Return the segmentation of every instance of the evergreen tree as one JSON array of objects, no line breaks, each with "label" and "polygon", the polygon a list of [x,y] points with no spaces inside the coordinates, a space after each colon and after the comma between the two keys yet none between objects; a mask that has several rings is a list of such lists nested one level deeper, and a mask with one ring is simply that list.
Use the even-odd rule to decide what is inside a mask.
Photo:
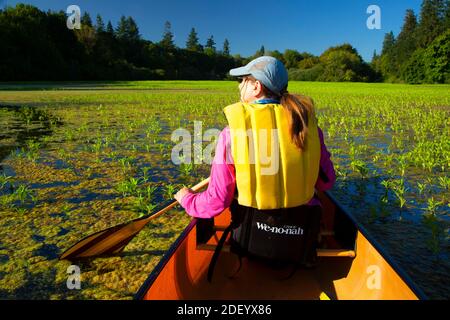
[{"label": "evergreen tree", "polygon": [[257,57],[264,56],[265,54],[265,48],[263,44],[260,49],[255,53],[255,57]]},{"label": "evergreen tree", "polygon": [[186,45],[186,49],[192,51],[201,52],[202,50],[202,48],[200,44],[199,45],[199,40],[198,35],[195,29],[196,28],[192,28],[187,40]]},{"label": "evergreen tree", "polygon": [[210,49],[215,52],[216,48],[215,49],[215,44],[216,44],[214,40],[213,35],[211,35],[207,40],[205,47],[206,48]]},{"label": "evergreen tree", "polygon": [[229,56],[230,54],[230,45],[228,39],[225,39],[224,43],[223,44],[223,53],[225,56]]},{"label": "evergreen tree", "polygon": [[100,14],[97,14],[96,19],[96,29],[97,33],[100,33],[105,31],[105,26],[102,18]]},{"label": "evergreen tree", "polygon": [[421,7],[420,22],[418,29],[418,42],[420,47],[424,48],[428,46],[432,41],[444,31],[444,17],[445,7],[444,0],[424,0]]},{"label": "evergreen tree", "polygon": [[125,16],[122,15],[118,23],[115,34],[118,39],[122,40],[126,39],[127,35],[127,31],[128,27],[127,26],[128,22]]},{"label": "evergreen tree", "polygon": [[175,47],[173,40],[173,34],[171,30],[171,23],[168,21],[165,22],[163,37],[160,43],[163,48],[168,49],[174,49]]},{"label": "evergreen tree", "polygon": [[140,40],[140,36],[138,27],[136,23],[132,17],[130,15],[127,19],[126,24],[127,29],[126,30],[126,38],[131,41],[136,41]]},{"label": "evergreen tree", "polygon": [[398,73],[398,68],[395,49],[396,49],[396,40],[393,32],[388,32],[385,36],[383,43],[382,54],[379,61],[377,65],[377,71],[382,73],[385,79],[390,80],[388,81],[396,80]]},{"label": "evergreen tree", "polygon": [[381,71],[380,62],[381,56],[377,54],[377,52],[375,49],[374,51],[371,62],[370,63],[371,67],[377,72],[380,73]]},{"label": "evergreen tree", "polygon": [[379,57],[376,50],[374,50],[371,62],[374,63],[372,62],[376,61]]},{"label": "evergreen tree", "polygon": [[406,13],[403,26],[401,31],[397,38],[396,46],[395,50],[397,58],[399,64],[397,69],[400,69],[401,65],[407,61],[412,55],[417,48],[417,42],[416,38],[417,32],[417,20],[413,10],[408,9]]},{"label": "evergreen tree", "polygon": [[413,37],[417,27],[417,20],[413,10],[409,9],[406,12],[405,18],[404,19],[404,23],[401,31],[398,37],[398,41],[401,41],[407,39],[412,36]]},{"label": "evergreen tree", "polygon": [[84,12],[83,17],[82,15],[81,22],[82,26],[87,26],[92,27],[92,20],[88,12]]},{"label": "evergreen tree", "polygon": [[114,29],[112,24],[111,21],[108,21],[107,28],[106,26],[106,31],[110,36],[114,36]]},{"label": "evergreen tree", "polygon": [[386,34],[384,39],[383,44],[382,55],[384,55],[392,52],[392,51],[395,46],[396,41],[393,33],[391,30],[391,32]]}]

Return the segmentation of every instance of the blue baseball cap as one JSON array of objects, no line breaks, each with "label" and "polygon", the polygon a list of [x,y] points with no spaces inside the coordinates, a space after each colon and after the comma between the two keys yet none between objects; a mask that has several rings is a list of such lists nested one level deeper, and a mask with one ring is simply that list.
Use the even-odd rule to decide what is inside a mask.
[{"label": "blue baseball cap", "polygon": [[275,94],[281,95],[282,91],[286,89],[288,84],[288,73],[283,63],[277,59],[273,57],[267,56],[262,56],[255,59],[250,62],[245,66],[233,69],[229,72],[231,76],[246,76],[250,75],[261,82],[268,89]]}]

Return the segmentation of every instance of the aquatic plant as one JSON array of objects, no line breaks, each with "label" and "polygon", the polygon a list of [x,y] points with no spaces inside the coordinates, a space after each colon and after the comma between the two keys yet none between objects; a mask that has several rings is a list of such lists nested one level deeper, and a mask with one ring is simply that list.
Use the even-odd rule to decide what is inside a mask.
[{"label": "aquatic plant", "polygon": [[425,191],[427,187],[427,185],[428,184],[424,183],[417,182],[417,187],[420,195],[424,194]]},{"label": "aquatic plant", "polygon": [[23,204],[29,200],[33,201],[34,203],[36,200],[36,198],[32,190],[27,186],[22,184],[17,187],[12,195],[13,195],[14,199],[20,201],[21,204]]},{"label": "aquatic plant", "polygon": [[8,176],[4,175],[6,174],[1,174],[3,175],[0,175],[0,190],[4,188],[6,185],[6,184],[10,183],[10,186],[12,190],[12,183],[11,185],[12,179],[14,177]]},{"label": "aquatic plant", "polygon": [[144,198],[140,195],[134,199],[134,210],[141,213],[140,217],[141,216],[146,215],[152,213],[152,212],[157,206]]},{"label": "aquatic plant", "polygon": [[145,190],[147,198],[150,200],[152,200],[155,193],[158,188],[156,185],[149,185],[151,186],[147,186]]},{"label": "aquatic plant", "polygon": [[444,231],[440,223],[435,214],[430,212],[430,213],[424,215],[422,221],[423,224],[429,229],[431,233],[430,237],[426,241],[427,246],[436,256],[440,252],[441,242],[444,235]]},{"label": "aquatic plant", "polygon": [[28,210],[27,208],[21,207],[14,207],[14,210],[20,215],[24,215]]},{"label": "aquatic plant", "polygon": [[439,183],[441,187],[448,190],[449,188],[450,190],[450,177],[445,176],[443,177],[439,177]]},{"label": "aquatic plant", "polygon": [[119,182],[115,189],[120,192],[121,192],[124,197],[137,194],[138,187],[139,183],[140,180],[136,178],[132,177],[131,177],[127,179],[127,180]]},{"label": "aquatic plant", "polygon": [[130,170],[133,162],[136,158],[131,156],[129,157],[124,157],[119,159],[118,161],[121,166],[122,169],[124,173]]},{"label": "aquatic plant", "polygon": [[405,194],[408,188],[405,187],[405,183],[403,178],[399,179],[397,179],[392,181],[391,185],[391,189],[394,193],[398,200],[398,203],[400,207],[400,209],[402,209],[406,203]]},{"label": "aquatic plant", "polygon": [[364,161],[360,160],[355,160],[351,162],[351,167],[354,171],[356,170],[359,172],[363,179],[365,179],[366,178],[369,171],[369,170],[366,163]]},{"label": "aquatic plant", "polygon": [[149,167],[142,167],[141,169],[143,176],[143,178],[142,178],[144,182],[147,182],[149,178],[148,175],[148,171],[152,169]]},{"label": "aquatic plant", "polygon": [[388,180],[382,180],[381,183],[382,186],[384,186],[384,193],[380,200],[381,200],[382,203],[387,204],[389,200],[388,199],[388,194],[390,187],[391,184],[390,183]]},{"label": "aquatic plant", "polygon": [[434,200],[434,197],[432,197],[427,200],[428,207],[427,205],[426,211],[430,214],[436,214],[436,210],[439,206],[443,204],[443,202]]},{"label": "aquatic plant", "polygon": [[175,185],[171,184],[166,184],[164,187],[163,191],[164,193],[164,199],[168,200],[173,199],[174,196],[177,190],[177,187]]}]

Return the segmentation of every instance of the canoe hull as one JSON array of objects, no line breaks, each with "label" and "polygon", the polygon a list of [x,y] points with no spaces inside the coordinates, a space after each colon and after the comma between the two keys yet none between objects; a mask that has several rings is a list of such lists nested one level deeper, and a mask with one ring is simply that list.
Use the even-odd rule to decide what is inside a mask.
[{"label": "canoe hull", "polygon": [[[222,252],[216,266],[212,283],[207,282],[206,276],[213,251],[199,249],[197,234],[198,222],[194,219],[155,269],[136,295],[137,299],[160,300],[279,300],[316,300],[325,294],[332,299],[371,299],[375,300],[418,299],[417,289],[413,290],[414,284],[403,274],[386,259],[386,255],[380,253],[348,216],[342,215],[342,211],[326,196],[322,195],[324,206],[323,225],[331,224],[336,232],[335,236],[339,239],[339,233],[352,233],[349,223],[354,227],[355,234],[349,238],[344,238],[340,243],[353,239],[353,248],[343,248],[347,250],[354,249],[356,253],[355,257],[332,255],[323,254],[319,259],[319,266],[313,270],[299,269],[289,279],[285,279],[292,273],[292,267],[275,268],[244,258],[239,272],[235,273],[239,266],[239,259],[231,252]],[[228,225],[231,213],[227,210],[215,219],[215,225],[224,226]],[[209,239],[208,244],[215,245],[222,232],[218,230],[215,235]],[[345,219],[347,226],[342,229],[342,223]]]}]

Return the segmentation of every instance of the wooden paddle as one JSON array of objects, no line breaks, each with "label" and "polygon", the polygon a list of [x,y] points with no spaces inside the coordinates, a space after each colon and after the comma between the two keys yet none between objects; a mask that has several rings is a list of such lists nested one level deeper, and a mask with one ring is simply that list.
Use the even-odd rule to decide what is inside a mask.
[{"label": "wooden paddle", "polygon": [[[156,213],[139,218],[133,220],[95,233],[84,238],[63,253],[59,258],[61,260],[65,259],[72,260],[110,254],[115,254],[120,253],[136,234],[140,232],[147,223],[163,214],[175,206],[179,201],[173,201],[167,206]],[[210,178],[207,178],[193,187],[191,189],[195,192],[208,185]]]}]

